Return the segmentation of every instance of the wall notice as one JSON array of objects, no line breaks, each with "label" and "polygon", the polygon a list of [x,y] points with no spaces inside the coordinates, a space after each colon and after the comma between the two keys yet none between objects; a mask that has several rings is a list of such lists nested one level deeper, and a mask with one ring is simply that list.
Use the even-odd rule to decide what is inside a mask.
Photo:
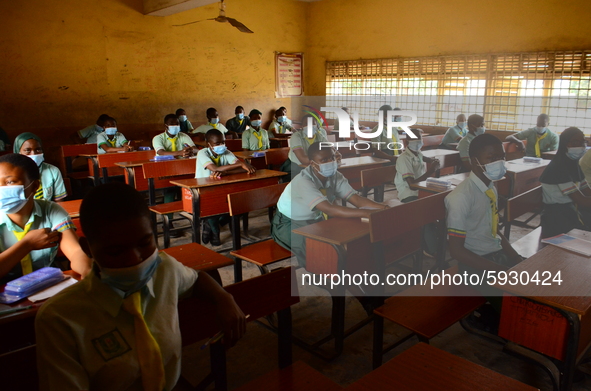
[{"label": "wall notice", "polygon": [[276,98],[303,96],[303,53],[276,53]]}]

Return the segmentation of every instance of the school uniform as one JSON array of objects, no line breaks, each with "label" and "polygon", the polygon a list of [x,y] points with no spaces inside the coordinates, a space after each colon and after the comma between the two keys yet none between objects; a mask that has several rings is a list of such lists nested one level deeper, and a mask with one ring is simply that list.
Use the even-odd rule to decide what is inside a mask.
[{"label": "school uniform", "polygon": [[179,132],[176,137],[172,138],[165,132],[153,137],[152,143],[153,147],[156,152],[162,149],[167,152],[173,152],[180,151],[184,149],[186,144],[192,147],[196,146],[191,138],[191,137],[183,133]]},{"label": "school uniform", "polygon": [[39,166],[40,176],[40,186],[35,195],[35,199],[43,199],[49,201],[58,201],[66,197],[67,193],[62,176],[61,171],[55,166],[44,162]]},{"label": "school uniform", "polygon": [[471,142],[471,141],[477,136],[471,133],[469,131],[460,141],[457,147],[462,162],[468,162],[470,161],[469,150],[469,146]]},{"label": "school uniform", "polygon": [[6,149],[6,143],[5,145],[4,141],[0,140],[0,151],[5,151]]},{"label": "school uniform", "polygon": [[[35,199],[32,212],[26,224],[24,229],[15,224],[5,213],[0,213],[0,252],[3,252],[18,242],[17,235],[24,235],[24,233],[29,231],[44,228],[48,228],[54,231],[63,232],[69,229],[76,229],[68,214],[60,205],[50,201]],[[48,266],[52,266],[58,250],[58,244],[53,247],[38,250],[34,250],[29,253],[33,271]],[[2,284],[19,277],[23,276],[23,266],[19,262],[6,276],[0,279],[0,284]]]},{"label": "school uniform", "polygon": [[199,127],[191,132],[192,134],[199,133],[205,133],[210,130],[215,129],[219,130],[222,134],[228,133],[228,129],[221,123],[219,121],[216,125],[210,123],[199,126]]},{"label": "school uniform", "polygon": [[[386,125],[383,125],[383,129],[381,133],[377,136],[371,139],[372,147],[381,151],[389,155],[395,156],[399,156],[402,152],[403,147],[398,133],[399,127],[392,127],[392,136],[390,139],[387,135],[387,130]],[[372,130],[372,132],[376,132],[379,128],[379,125],[376,125]],[[390,145],[390,148],[387,146]]]},{"label": "school uniform", "polygon": [[98,125],[94,124],[87,127],[83,129],[78,131],[80,138],[85,139],[86,139],[86,144],[96,144],[97,142],[97,136],[104,131],[104,129]]},{"label": "school uniform", "polygon": [[394,182],[398,193],[398,198],[403,202],[407,202],[418,197],[418,191],[411,189],[406,180],[408,178],[416,179],[420,177],[426,173],[426,168],[423,159],[423,154],[419,151],[416,156],[410,149],[406,148],[399,156],[396,162],[396,174]]},{"label": "school uniform", "polygon": [[541,157],[543,152],[553,151],[558,149],[559,139],[558,135],[547,128],[542,135],[538,134],[536,128],[534,127],[519,132],[514,135],[518,140],[527,140],[526,151],[526,156],[531,157]]},{"label": "school uniform", "polygon": [[226,125],[225,125],[228,130],[228,131],[232,131],[241,134],[251,125],[250,120],[249,118],[245,116],[242,120],[237,119],[239,118],[234,117],[227,120]]},{"label": "school uniform", "polygon": [[184,121],[179,121],[180,128],[181,132],[186,133],[190,133],[194,128],[189,120],[188,119]]},{"label": "school uniform", "polygon": [[583,157],[579,160],[579,164],[587,182],[587,183],[591,183],[591,150],[587,150],[587,151]]},{"label": "school uniform", "polygon": [[269,132],[274,132],[279,134],[283,134],[287,132],[292,132],[292,129],[291,120],[286,120],[282,123],[278,122],[277,119],[273,119],[269,127]]},{"label": "school uniform", "polygon": [[242,139],[242,148],[250,150],[255,151],[265,150],[270,148],[269,135],[265,129],[261,129],[257,131],[252,127],[243,132]]},{"label": "school uniform", "polygon": [[293,234],[291,230],[315,223],[324,219],[323,213],[315,208],[320,202],[327,201],[334,204],[336,198],[347,200],[356,193],[347,180],[338,170],[334,176],[327,178],[326,184],[322,183],[314,173],[312,166],[308,166],[292,179],[279,198],[277,205],[277,210],[273,219],[272,228],[272,238],[283,247],[291,251],[296,255],[301,266],[305,266],[306,256],[305,239],[302,235]]},{"label": "school uniform", "polygon": [[120,148],[121,147],[128,142],[128,141],[122,133],[118,132],[114,135],[112,139],[110,139],[106,132],[103,132],[97,136],[97,148],[98,154],[103,154],[108,153],[100,146],[105,145],[108,147]]},{"label": "school uniform", "polygon": [[[142,390],[141,370],[136,349],[136,336],[133,316],[123,308],[124,292],[103,283],[94,270],[84,279],[54,296],[40,308],[35,320],[38,365],[41,390],[98,390],[121,391]],[[165,381],[165,390],[172,390],[180,377],[182,348],[177,305],[179,296],[189,295],[198,276],[197,271],[184,266],[165,253],[160,253],[161,262],[152,277],[141,291],[141,304],[143,315],[150,332],[159,346],[164,367]]]},{"label": "school uniform", "polygon": [[291,178],[295,177],[303,169],[299,166],[301,163],[294,151],[298,150],[302,150],[306,156],[310,145],[316,142],[328,142],[326,131],[322,127],[315,130],[313,138],[309,139],[307,136],[307,128],[304,129],[294,132],[290,139],[290,149],[288,155],[288,162],[282,166],[282,171],[290,173]]},{"label": "school uniform", "polygon": [[442,140],[441,145],[442,145],[448,148],[451,148],[450,143],[456,143],[458,138],[462,138],[466,136],[467,132],[467,128],[462,128],[458,125],[457,125],[450,127],[446,132],[443,139]]}]

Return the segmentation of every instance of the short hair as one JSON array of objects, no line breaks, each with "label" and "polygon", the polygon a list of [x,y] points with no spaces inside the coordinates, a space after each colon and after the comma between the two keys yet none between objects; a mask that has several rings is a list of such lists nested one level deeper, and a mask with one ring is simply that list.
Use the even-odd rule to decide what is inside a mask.
[{"label": "short hair", "polygon": [[211,107],[206,110],[206,115],[208,118],[210,114],[212,115],[216,112],[218,111],[215,108]]},{"label": "short hair", "polygon": [[275,112],[275,116],[280,116],[283,112],[283,110],[281,109],[277,109]]},{"label": "short hair", "polygon": [[469,158],[477,157],[482,151],[485,147],[490,146],[502,145],[502,142],[496,137],[491,134],[485,133],[474,138],[471,142],[469,146]]},{"label": "short hair", "polygon": [[480,116],[482,115],[475,114],[473,114],[469,116],[467,121],[468,125],[480,126],[484,120],[484,117]]},{"label": "short hair", "polygon": [[238,106],[235,108],[235,112],[241,110],[245,111],[243,110],[245,109],[241,106]]},{"label": "short hair", "polygon": [[307,156],[309,160],[313,160],[314,157],[319,153],[327,149],[327,147],[321,148],[321,142],[314,142],[314,143],[310,145],[307,152]]},{"label": "short hair", "polygon": [[105,119],[105,123],[107,121],[112,121],[116,123],[117,123],[117,120],[113,117],[109,117],[106,121]]},{"label": "short hair", "polygon": [[214,136],[222,137],[222,140],[224,137],[221,131],[217,129],[209,129],[205,134],[205,140],[208,141]]},{"label": "short hair", "polygon": [[262,116],[262,112],[256,109],[252,109],[249,114],[249,117],[254,115],[257,114]]},{"label": "short hair", "polygon": [[86,237],[91,241],[96,233],[103,230],[107,230],[110,225],[122,221],[144,217],[150,219],[150,214],[147,203],[141,193],[130,186],[120,182],[115,182],[98,186],[92,189],[84,198],[80,207],[80,222]]},{"label": "short hair", "polygon": [[287,110],[286,107],[282,106],[277,110]]},{"label": "short hair", "polygon": [[393,110],[392,106],[388,105],[382,105],[379,109],[379,111],[391,111]]},{"label": "short hair", "polygon": [[106,121],[106,120],[111,117],[107,114],[101,114],[98,118],[96,122],[96,124],[98,124],[100,125]]},{"label": "short hair", "polygon": [[538,121],[542,119],[547,120],[549,120],[549,115],[544,113],[543,113],[541,114],[537,117],[537,119]]},{"label": "short hair", "polygon": [[184,109],[180,108],[176,110],[175,114],[178,116],[179,116],[182,111],[186,111]]},{"label": "short hair", "polygon": [[39,169],[36,163],[30,158],[24,155],[16,153],[6,154],[7,155],[0,156],[0,163],[8,163],[15,167],[18,167],[24,170],[27,177],[30,181],[39,180],[40,178],[40,174]]},{"label": "short hair", "polygon": [[165,125],[166,123],[169,119],[177,119],[178,121],[178,116],[175,114],[174,114],[170,113],[172,114],[168,114],[164,117],[164,121]]}]

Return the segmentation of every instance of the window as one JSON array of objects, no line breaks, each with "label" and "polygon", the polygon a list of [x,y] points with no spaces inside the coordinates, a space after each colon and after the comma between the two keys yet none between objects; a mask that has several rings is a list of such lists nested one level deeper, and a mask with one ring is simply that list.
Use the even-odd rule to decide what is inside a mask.
[{"label": "window", "polygon": [[559,131],[569,126],[577,126],[585,131],[591,127],[591,51],[572,51],[568,52],[547,52],[431,57],[343,61],[326,62],[326,105],[332,107],[348,107],[353,111],[357,111],[361,121],[377,121],[377,109],[385,104],[416,112],[420,124],[450,126],[454,124],[456,116],[461,113],[468,115],[475,113],[484,115],[487,129],[517,131],[534,126],[538,115],[543,112],[549,114],[552,128]]}]

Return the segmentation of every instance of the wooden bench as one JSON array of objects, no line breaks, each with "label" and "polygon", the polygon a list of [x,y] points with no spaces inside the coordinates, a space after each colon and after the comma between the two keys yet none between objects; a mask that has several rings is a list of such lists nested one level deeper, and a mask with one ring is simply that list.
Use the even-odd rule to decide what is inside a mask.
[{"label": "wooden bench", "polygon": [[265,163],[268,169],[279,169],[282,165],[288,158],[288,154],[290,149],[288,146],[284,148],[277,148],[266,151],[265,156]]},{"label": "wooden bench", "polygon": [[[533,189],[514,197],[510,198],[507,202],[505,217],[505,237],[509,240],[510,229],[514,220],[527,213],[539,213],[543,209],[542,188],[539,186]],[[522,256],[528,258],[541,249],[541,227],[538,227],[512,244],[513,248]]]},{"label": "wooden bench", "polygon": [[100,154],[97,156],[98,164],[98,168],[102,171],[102,175],[105,183],[108,182],[108,176],[120,176],[124,175],[124,169],[116,165],[116,163],[125,162],[143,161],[153,159],[155,155],[155,150],[149,150],[147,151],[141,151],[121,153],[112,153]]},{"label": "wooden bench", "polygon": [[287,259],[291,257],[291,251],[287,250],[278,244],[272,239],[270,239],[255,243],[242,248],[239,227],[239,220],[241,215],[260,209],[269,208],[269,219],[272,220],[272,210],[276,205],[279,198],[287,185],[286,183],[240,192],[228,194],[229,213],[232,218],[232,226],[233,250],[229,253],[236,258],[236,268],[241,270],[242,266],[241,260],[255,264],[263,274],[268,273],[268,266],[274,263]]},{"label": "wooden bench", "polygon": [[393,183],[396,173],[396,168],[394,164],[382,167],[370,169],[361,171],[361,194],[363,197],[367,197],[370,188],[374,188],[374,201],[379,202],[383,202],[384,198],[384,187],[386,183]]},{"label": "wooden bench", "polygon": [[97,153],[97,148],[96,144],[75,144],[73,145],[65,145],[61,146],[61,151],[62,157],[66,172],[67,177],[73,180],[84,180],[88,179],[90,174],[89,171],[74,171],[73,167],[73,163],[77,157],[83,154],[90,154]]},{"label": "wooden bench", "polygon": [[228,150],[232,152],[236,152],[241,151],[243,150],[242,145],[242,140],[240,139],[225,139],[225,144]]}]

